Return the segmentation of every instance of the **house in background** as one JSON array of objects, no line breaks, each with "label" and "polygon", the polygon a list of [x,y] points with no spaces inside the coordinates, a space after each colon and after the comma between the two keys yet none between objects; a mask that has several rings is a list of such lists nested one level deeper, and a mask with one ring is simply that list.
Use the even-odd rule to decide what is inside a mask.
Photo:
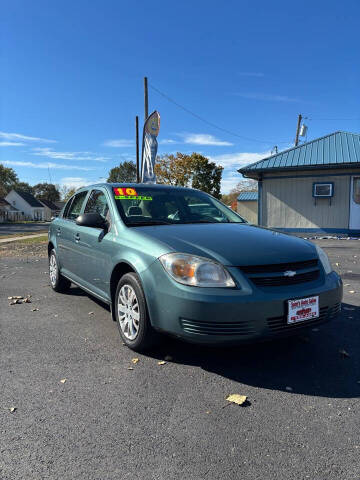
[{"label": "house in background", "polygon": [[6,195],[5,200],[13,207],[14,207],[22,213],[24,217],[24,220],[44,220],[45,207],[31,194],[23,191],[17,190],[12,190]]},{"label": "house in background", "polygon": [[242,168],[238,170],[243,176],[257,180],[259,188],[258,217],[260,225],[276,229],[293,232],[335,233],[360,234],[360,135],[339,131],[276,154]]},{"label": "house in background", "polygon": [[3,198],[0,198],[0,223],[3,223],[8,221],[21,220],[23,219],[23,216],[19,210],[18,210]]},{"label": "house in background", "polygon": [[54,217],[58,216],[60,210],[56,204],[50,201],[46,200],[39,200],[39,201],[44,207],[44,218],[42,218],[46,221],[51,221],[51,218]]},{"label": "house in background", "polygon": [[237,198],[237,207],[236,211],[238,213],[252,224],[258,224],[258,191],[245,191],[241,192]]}]

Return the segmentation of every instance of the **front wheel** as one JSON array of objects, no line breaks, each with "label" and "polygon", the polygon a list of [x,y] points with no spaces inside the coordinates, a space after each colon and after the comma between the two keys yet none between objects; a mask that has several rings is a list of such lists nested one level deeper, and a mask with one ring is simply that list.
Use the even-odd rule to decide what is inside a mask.
[{"label": "front wheel", "polygon": [[134,273],[126,273],[120,280],[118,284],[115,296],[115,314],[121,338],[128,347],[135,351],[142,351],[150,348],[156,343],[157,335],[151,326],[146,304],[145,298],[139,277]]},{"label": "front wheel", "polygon": [[49,256],[49,271],[50,283],[53,290],[57,292],[64,292],[68,290],[71,286],[71,282],[61,275],[59,269],[58,263],[55,250],[52,249]]}]

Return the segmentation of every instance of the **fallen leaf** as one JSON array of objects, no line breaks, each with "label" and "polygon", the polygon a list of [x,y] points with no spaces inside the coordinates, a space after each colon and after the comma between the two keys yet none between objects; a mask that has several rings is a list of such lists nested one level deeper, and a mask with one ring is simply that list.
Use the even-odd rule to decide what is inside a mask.
[{"label": "fallen leaf", "polygon": [[344,349],[340,349],[339,352],[344,358],[346,357],[350,357],[349,353],[345,350]]},{"label": "fallen leaf", "polygon": [[164,361],[158,361],[158,365],[163,365],[167,363]]},{"label": "fallen leaf", "polygon": [[212,412],[209,410],[205,412],[207,413],[205,414],[210,414]]},{"label": "fallen leaf", "polygon": [[23,299],[23,296],[15,296],[11,297],[14,299]]},{"label": "fallen leaf", "polygon": [[231,394],[225,399],[228,401],[235,404],[242,405],[246,402],[248,396],[236,394]]},{"label": "fallen leaf", "polygon": [[29,297],[26,297],[23,302],[24,303],[31,303],[31,301]]},{"label": "fallen leaf", "polygon": [[164,358],[165,361],[172,361],[173,359],[170,355],[166,355]]},{"label": "fallen leaf", "polygon": [[39,311],[39,309],[38,308],[35,308],[31,309],[31,311]]},{"label": "fallen leaf", "polygon": [[61,379],[60,382],[61,383],[63,384],[66,383],[67,379],[65,378],[63,379]]},{"label": "fallen leaf", "polygon": [[351,284],[344,284],[344,286],[351,286]]},{"label": "fallen leaf", "polygon": [[10,413],[14,413],[17,409],[17,407],[11,407],[9,408],[10,412]]},{"label": "fallen leaf", "polygon": [[336,266],[339,266],[339,263],[335,263]]},{"label": "fallen leaf", "polygon": [[130,361],[134,364],[137,364],[139,362],[139,358],[134,358]]},{"label": "fallen leaf", "polygon": [[134,368],[132,367],[128,367],[128,370],[134,370]]},{"label": "fallen leaf", "polygon": [[20,299],[16,299],[12,300],[9,304],[10,305],[20,304],[22,303]]},{"label": "fallen leaf", "polygon": [[93,315],[95,313],[91,311],[91,312],[88,313],[88,315]]}]

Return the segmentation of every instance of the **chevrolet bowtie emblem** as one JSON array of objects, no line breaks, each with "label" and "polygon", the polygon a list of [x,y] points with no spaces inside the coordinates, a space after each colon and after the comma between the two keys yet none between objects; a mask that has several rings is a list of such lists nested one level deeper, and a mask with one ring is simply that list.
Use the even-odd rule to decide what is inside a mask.
[{"label": "chevrolet bowtie emblem", "polygon": [[290,271],[285,271],[284,274],[284,276],[291,277],[295,276],[296,275],[296,271],[292,271],[288,270]]}]

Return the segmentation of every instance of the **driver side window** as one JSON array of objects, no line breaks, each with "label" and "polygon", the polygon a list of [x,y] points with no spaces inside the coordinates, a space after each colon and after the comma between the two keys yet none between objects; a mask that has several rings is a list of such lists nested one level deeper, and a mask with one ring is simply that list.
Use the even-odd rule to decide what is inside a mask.
[{"label": "driver side window", "polygon": [[69,220],[76,220],[76,219],[80,214],[82,207],[84,201],[87,195],[88,191],[82,191],[74,196],[69,209],[66,211],[65,209],[65,218]]},{"label": "driver side window", "polygon": [[111,221],[108,202],[106,197],[103,191],[99,190],[92,190],[89,197],[85,208],[84,213],[99,213],[103,218],[109,222]]}]

